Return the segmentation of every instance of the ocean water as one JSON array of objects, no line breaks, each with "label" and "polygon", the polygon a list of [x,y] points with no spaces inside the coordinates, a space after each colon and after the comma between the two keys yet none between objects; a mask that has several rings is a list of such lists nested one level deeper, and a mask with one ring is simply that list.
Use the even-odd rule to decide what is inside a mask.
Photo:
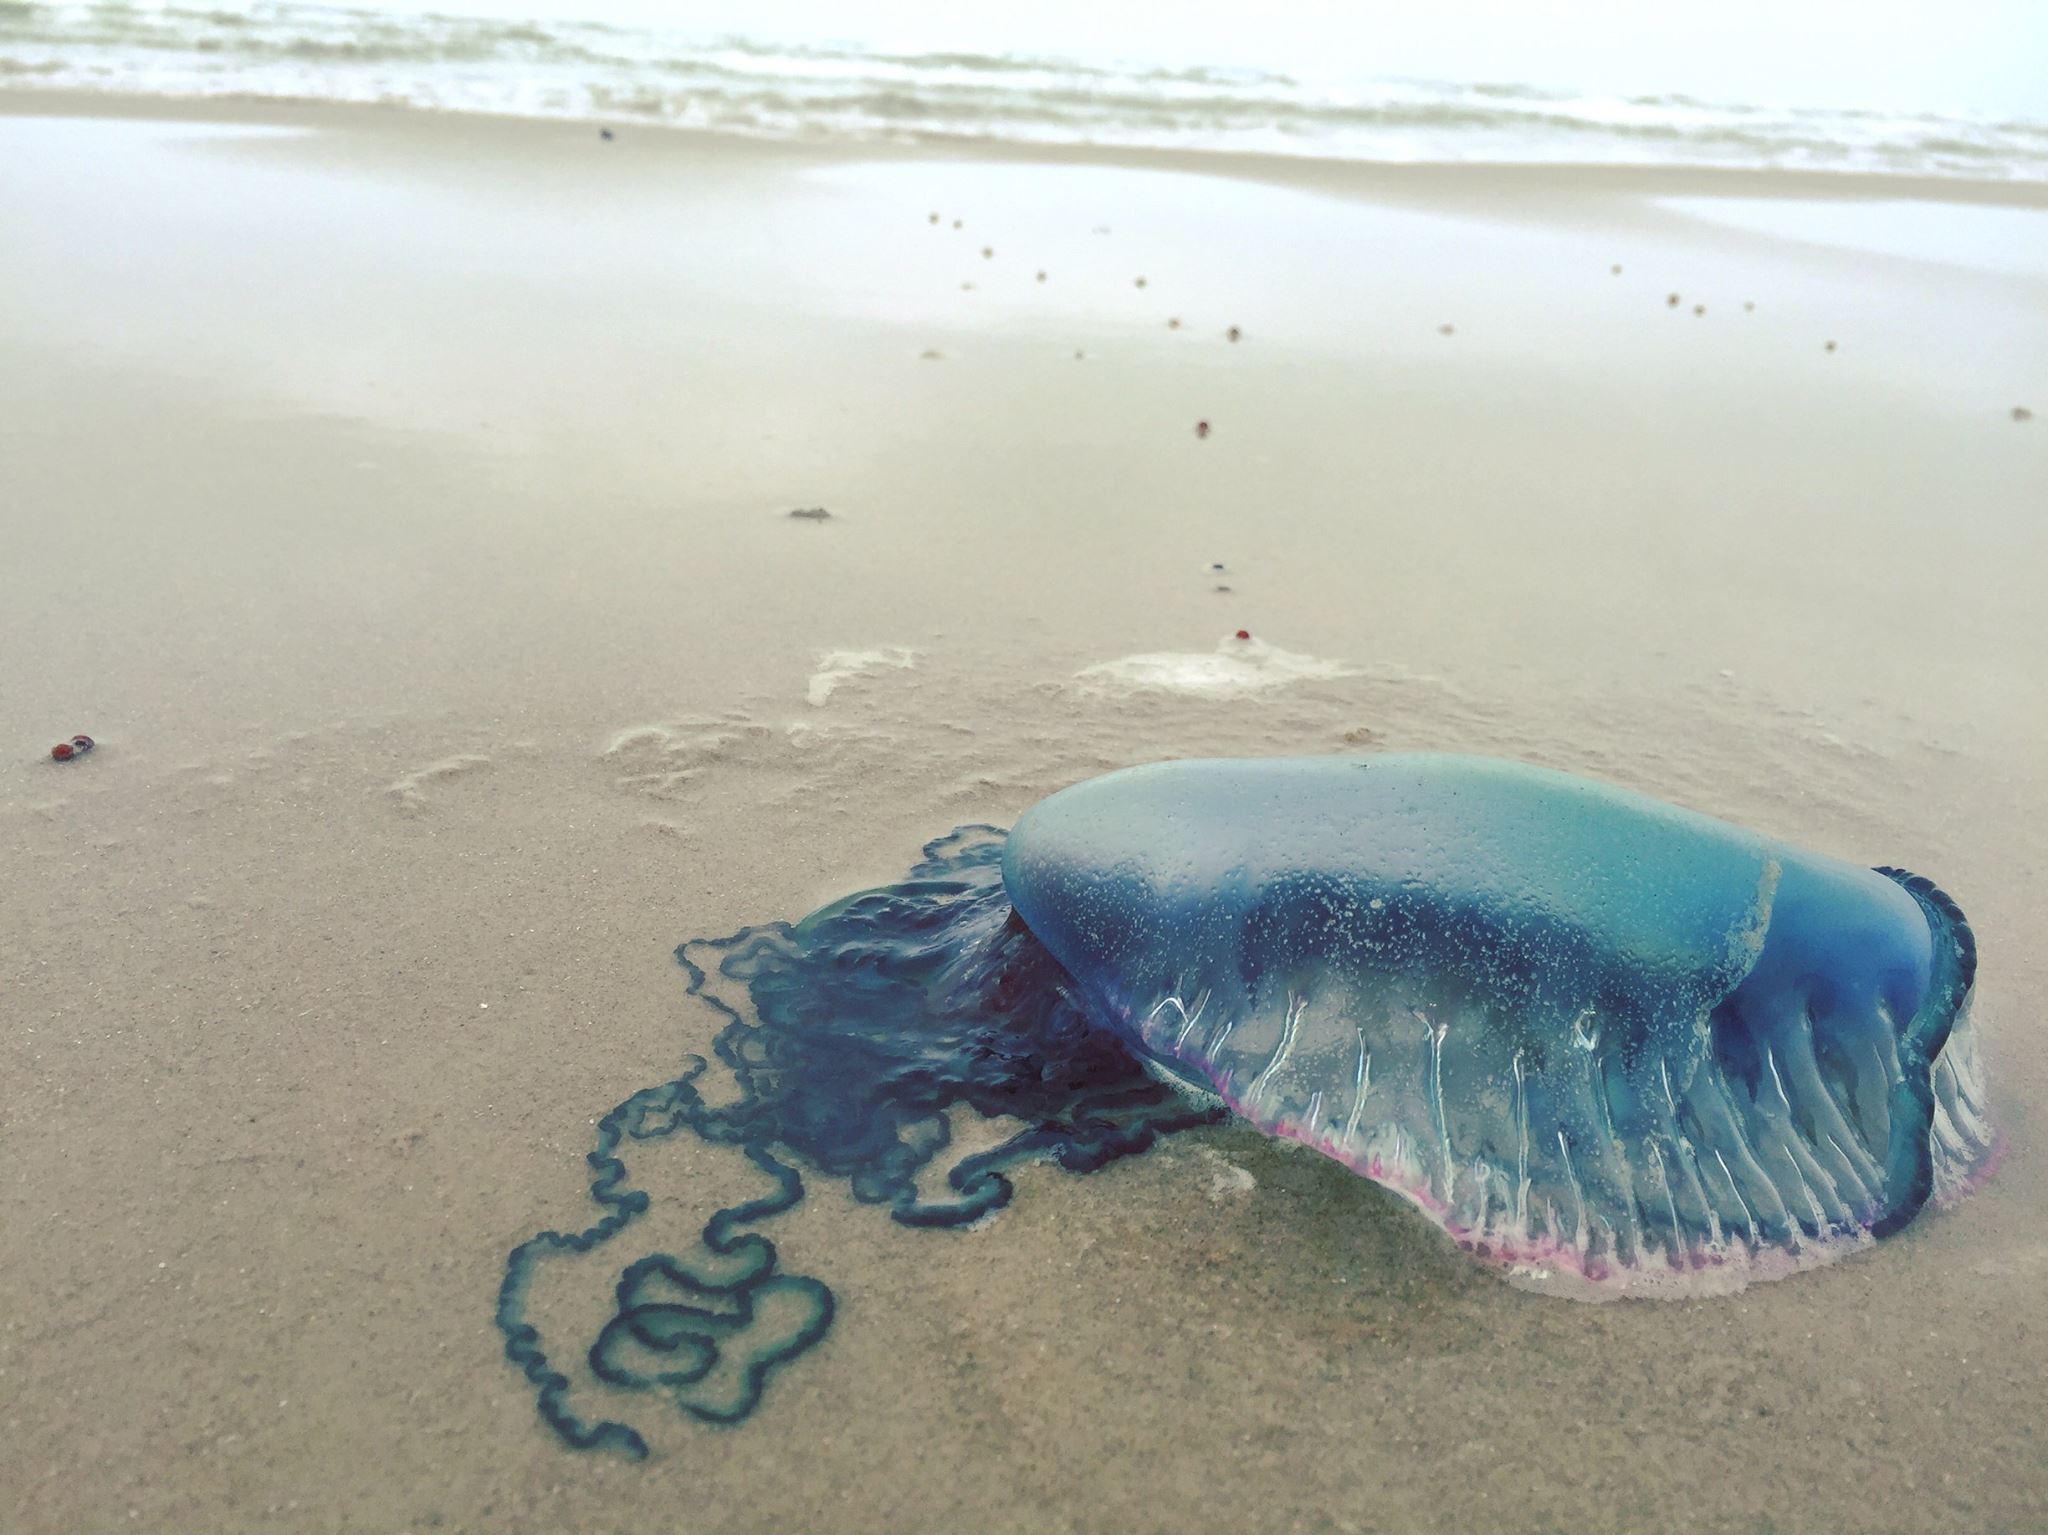
[{"label": "ocean water", "polygon": [[897,143],[962,140],[1248,152],[1387,162],[1540,162],[1763,167],[2048,182],[2048,121],[2009,113],[1768,105],[1682,93],[1600,94],[1500,80],[1450,80],[1358,73],[1327,63],[1286,67],[1116,61],[996,48],[983,52],[797,41],[601,22],[512,20],[294,5],[61,4],[0,0],[0,88],[109,92],[179,98],[249,96],[665,126],[767,137]]}]

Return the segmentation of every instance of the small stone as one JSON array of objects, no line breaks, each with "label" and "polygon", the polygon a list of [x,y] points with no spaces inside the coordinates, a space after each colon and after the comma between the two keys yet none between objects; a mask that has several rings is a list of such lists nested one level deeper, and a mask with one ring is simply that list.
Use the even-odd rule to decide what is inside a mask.
[{"label": "small stone", "polygon": [[1438,328],[1439,334],[1443,335],[1447,337],[1453,335],[1455,329],[1453,325],[1449,323],[1443,323]]},{"label": "small stone", "polygon": [[1623,267],[1618,263],[1611,266],[1611,275],[1622,275]]},{"label": "small stone", "polygon": [[1667,307],[1676,308],[1681,302],[1681,297],[1678,293],[1674,292],[1667,295]]},{"label": "small stone", "polygon": [[1837,350],[1837,343],[1833,340],[1828,340],[1825,344],[1825,352],[1832,353]]},{"label": "small stone", "polygon": [[1147,287],[1147,278],[1140,276],[1135,279],[1135,287],[1139,289],[1143,289]]},{"label": "small stone", "polygon": [[1210,434],[1211,428],[1210,423],[1206,420],[1199,420],[1195,426],[1195,435],[1200,439],[1205,439]]},{"label": "small stone", "polygon": [[928,222],[935,226],[940,223],[940,214],[935,211],[928,214]]},{"label": "small stone", "polygon": [[1035,280],[1040,283],[1044,283],[1047,279],[1047,272],[1041,270],[1035,274]]},{"label": "small stone", "polygon": [[1745,301],[1744,306],[1745,312],[1754,312],[1755,306],[1754,301]]},{"label": "small stone", "polygon": [[51,748],[50,754],[53,759],[60,762],[69,761],[76,755],[75,749],[69,742],[59,743]]},{"label": "small stone", "polygon": [[2011,411],[2011,419],[2016,422],[2026,422],[2033,420],[2033,412],[2026,406],[2014,406]]},{"label": "small stone", "polygon": [[1250,640],[1251,636],[1248,630],[1241,628],[1235,632],[1235,638],[1240,641],[1246,641]]},{"label": "small stone", "polygon": [[822,507],[792,509],[787,516],[792,519],[819,522],[831,519],[831,515],[828,510]]},{"label": "small stone", "polygon": [[600,135],[602,141],[612,141],[615,137],[614,131],[609,128],[600,128]]},{"label": "small stone", "polygon": [[981,252],[983,259],[992,259],[994,252],[992,247],[984,246]]},{"label": "small stone", "polygon": [[1167,328],[1175,330],[1181,329],[1181,322],[1178,317],[1170,317],[1167,322]]},{"label": "small stone", "polygon": [[1242,332],[1238,326],[1232,325],[1226,330],[1226,337],[1228,341],[1235,343],[1241,340]]},{"label": "small stone", "polygon": [[1707,310],[1705,304],[1694,304],[1693,311],[1696,316],[1703,316]]}]

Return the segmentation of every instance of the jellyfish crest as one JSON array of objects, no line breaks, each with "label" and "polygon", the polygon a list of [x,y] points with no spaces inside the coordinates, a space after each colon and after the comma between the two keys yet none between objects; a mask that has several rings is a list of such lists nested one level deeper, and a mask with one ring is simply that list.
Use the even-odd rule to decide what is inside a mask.
[{"label": "jellyfish crest", "polygon": [[1267,1133],[1303,1142],[1405,1195],[1463,1245],[1531,1285],[1576,1295],[1701,1294],[1804,1268],[1899,1228],[1933,1195],[1967,1188],[1992,1147],[1968,1016],[1975,947],[1959,911],[1927,881],[1823,858],[1639,795],[1519,764],[1424,754],[1164,764],[1112,774],[1058,793],[1022,817],[1005,852],[1005,879],[1020,912],[1072,975],[1084,1005],[1165,1072],[1209,1091]]}]

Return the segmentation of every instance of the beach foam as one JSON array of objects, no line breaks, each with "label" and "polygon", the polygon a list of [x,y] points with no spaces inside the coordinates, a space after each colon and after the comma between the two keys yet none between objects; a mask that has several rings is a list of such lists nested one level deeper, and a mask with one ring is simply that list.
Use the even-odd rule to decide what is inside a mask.
[{"label": "beach foam", "polygon": [[0,6],[0,86],[178,97],[255,96],[668,126],[776,138],[913,141],[950,138],[1261,153],[1363,161],[1608,163],[1792,168],[2048,181],[2048,124],[1994,117],[1765,106],[1672,93],[1600,95],[1511,83],[1295,73],[1236,67],[1087,62],[1068,57],[793,44],[593,23],[402,15],[297,4],[118,7],[26,3]]},{"label": "beach foam", "polygon": [[1331,679],[1357,675],[1356,669],[1345,663],[1284,650],[1259,639],[1226,637],[1212,653],[1151,652],[1127,656],[1085,668],[1073,679],[1087,690],[1105,692],[1152,690],[1193,695],[1222,696],[1245,694],[1306,681]]},{"label": "beach foam", "polygon": [[809,682],[806,695],[807,702],[814,707],[823,707],[840,684],[879,670],[909,670],[915,665],[916,651],[901,647],[886,647],[872,650],[835,650],[823,654]]}]

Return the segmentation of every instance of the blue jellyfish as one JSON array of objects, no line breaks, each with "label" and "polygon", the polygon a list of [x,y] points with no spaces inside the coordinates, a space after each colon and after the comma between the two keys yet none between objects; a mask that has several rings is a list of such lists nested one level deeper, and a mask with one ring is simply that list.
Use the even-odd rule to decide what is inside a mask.
[{"label": "blue jellyfish", "polygon": [[[657,1393],[702,1422],[735,1424],[757,1408],[770,1375],[827,1335],[836,1299],[823,1280],[788,1272],[758,1224],[798,1203],[805,1172],[837,1180],[908,1227],[960,1226],[1008,1201],[1011,1168],[1035,1159],[1085,1174],[1177,1131],[1236,1115],[1268,1134],[1304,1144],[1404,1196],[1467,1250],[1524,1284],[1579,1296],[1704,1294],[1807,1267],[1898,1230],[1933,1197],[1962,1193],[1988,1168],[1993,1144],[1969,1018],[1975,940],[1956,905],[1923,877],[1842,863],[1620,789],[1525,765],[1445,754],[1174,762],[1116,772],[1054,794],[1004,832],[969,826],[931,844],[905,879],[808,915],[677,949],[688,986],[725,1020],[713,1048],[738,1090],[714,1105],[701,1094],[702,1058],[601,1119],[590,1193],[604,1213],[584,1231],[539,1233],[511,1252],[496,1314],[508,1355],[535,1388],[541,1415],[570,1445],[647,1453],[638,1430],[579,1412],[570,1379],[528,1315],[528,1284],[549,1256],[604,1248],[649,1208],[625,1161],[634,1144],[686,1130],[749,1159],[768,1190],[712,1216],[692,1254],[645,1253],[620,1271],[613,1314],[584,1356],[604,1386]],[[960,1112],[1006,1127],[989,1150],[950,1152]]]},{"label": "blue jellyfish", "polygon": [[1583,1294],[1694,1294],[1794,1271],[1899,1229],[1934,1195],[1962,1191],[1986,1164],[1992,1145],[1969,1014],[1976,945],[1957,906],[1927,880],[1892,868],[1862,869],[1613,787],[1515,763],[1441,754],[1182,762],[1126,770],[1057,793],[1022,817],[1005,847],[1005,883],[1020,915],[1072,977],[1082,1007],[1158,1069],[1273,1135],[1306,1144],[1406,1197],[1464,1247],[1532,1285]]}]

